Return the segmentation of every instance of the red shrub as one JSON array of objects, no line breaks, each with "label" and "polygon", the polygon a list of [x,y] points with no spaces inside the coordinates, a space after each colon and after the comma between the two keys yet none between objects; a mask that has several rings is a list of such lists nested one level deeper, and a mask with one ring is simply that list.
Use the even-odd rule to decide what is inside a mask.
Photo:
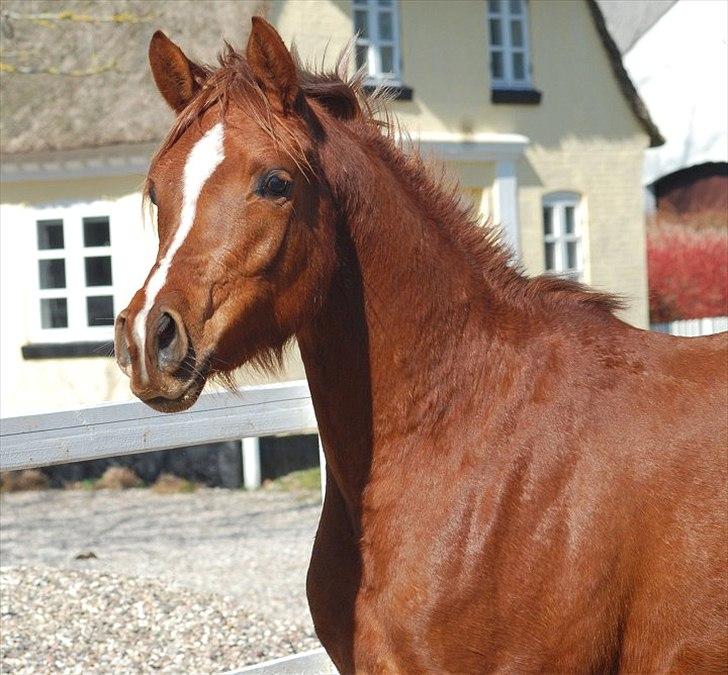
[{"label": "red shrub", "polygon": [[674,225],[648,226],[647,244],[648,276],[650,299],[650,322],[665,322],[675,320],[728,315],[728,228],[713,228],[697,230]]}]

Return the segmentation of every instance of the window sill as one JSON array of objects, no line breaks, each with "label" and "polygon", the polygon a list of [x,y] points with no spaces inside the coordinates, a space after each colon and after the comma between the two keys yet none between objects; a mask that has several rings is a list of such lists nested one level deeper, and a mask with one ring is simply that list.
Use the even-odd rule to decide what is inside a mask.
[{"label": "window sill", "polygon": [[113,357],[113,344],[109,341],[77,341],[79,342],[56,343],[35,343],[22,346],[21,351],[24,360],[28,360],[100,357],[106,358]]},{"label": "window sill", "polygon": [[404,85],[394,84],[388,84],[384,81],[381,85],[369,84],[364,84],[363,89],[366,94],[371,95],[376,90],[378,86],[381,86],[394,101],[411,101],[413,97],[413,89]]},{"label": "window sill", "polygon": [[491,102],[495,104],[515,104],[536,105],[540,104],[542,97],[542,92],[535,89],[492,89],[491,94]]}]

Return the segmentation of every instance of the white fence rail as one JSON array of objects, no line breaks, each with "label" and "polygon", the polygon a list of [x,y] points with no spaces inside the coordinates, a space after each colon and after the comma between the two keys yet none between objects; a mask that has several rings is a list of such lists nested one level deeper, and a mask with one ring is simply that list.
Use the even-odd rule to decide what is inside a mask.
[{"label": "white fence rail", "polygon": [[225,673],[222,675],[336,675],[338,672],[323,648],[313,650],[272,660]]},{"label": "white fence rail", "polygon": [[659,323],[651,324],[651,330],[678,336],[694,337],[713,334],[728,330],[728,317],[724,316],[722,317],[712,317],[696,319],[682,320],[665,323]]},{"label": "white fence rail", "polygon": [[[260,480],[258,437],[297,433],[316,433],[317,427],[309,390],[305,380],[285,383],[245,388],[233,394],[228,392],[204,394],[192,408],[184,412],[169,414],[157,413],[140,402],[98,405],[80,409],[0,419],[0,471],[16,470],[116,456],[128,455],[171,448],[243,438],[243,458],[246,486],[252,486]],[[245,668],[235,672],[268,675],[295,673],[337,673],[322,648]],[[320,453],[322,464],[322,492],[324,487],[323,453]]]},{"label": "white fence rail", "polygon": [[81,409],[0,419],[0,471],[7,471],[133,454],[199,444],[295,433],[316,433],[317,427],[307,383],[303,380],[285,383],[245,388],[236,393],[226,392],[203,394],[195,405],[187,411],[169,414],[157,413],[140,402],[99,405]]}]

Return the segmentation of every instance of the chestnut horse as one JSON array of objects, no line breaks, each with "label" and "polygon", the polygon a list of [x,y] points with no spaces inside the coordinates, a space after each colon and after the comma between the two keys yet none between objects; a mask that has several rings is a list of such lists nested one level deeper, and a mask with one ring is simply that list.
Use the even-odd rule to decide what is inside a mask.
[{"label": "chestnut horse", "polygon": [[327,489],[308,576],[308,598],[317,633],[341,672],[471,673],[497,671],[649,672],[726,670],[726,611],[728,354],[725,335],[685,340],[635,329],[614,317],[615,300],[563,279],[525,277],[508,262],[508,254],[413,153],[401,152],[355,80],[303,70],[267,22],[255,18],[245,56],[227,47],[215,69],[194,64],[160,32],[150,42],[151,69],[160,92],[179,116],[151,164],[146,189],[157,210],[160,247],[157,263],[116,324],[116,353],[136,395],[159,411],[177,411],[192,405],[209,377],[226,373],[246,362],[273,365],[293,335],[300,345],[327,460]]}]

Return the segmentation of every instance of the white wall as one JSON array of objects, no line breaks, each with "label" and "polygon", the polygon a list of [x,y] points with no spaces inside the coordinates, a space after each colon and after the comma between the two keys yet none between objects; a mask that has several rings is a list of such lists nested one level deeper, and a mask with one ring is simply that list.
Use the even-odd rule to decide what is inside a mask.
[{"label": "white wall", "polygon": [[[35,219],[38,208],[103,200],[110,203],[113,274],[115,293],[115,313],[120,310],[143,281],[156,255],[156,235],[151,224],[143,224],[140,192],[136,188],[141,182],[141,176],[110,179],[82,179],[71,181],[50,181],[3,185],[3,202],[0,206],[0,403],[0,415],[5,416],[66,407],[105,400],[124,400],[132,397],[112,358],[89,358],[24,360],[21,353],[22,346],[39,340],[37,325],[38,312]],[[99,329],[98,339],[113,341],[113,327]]]}]

